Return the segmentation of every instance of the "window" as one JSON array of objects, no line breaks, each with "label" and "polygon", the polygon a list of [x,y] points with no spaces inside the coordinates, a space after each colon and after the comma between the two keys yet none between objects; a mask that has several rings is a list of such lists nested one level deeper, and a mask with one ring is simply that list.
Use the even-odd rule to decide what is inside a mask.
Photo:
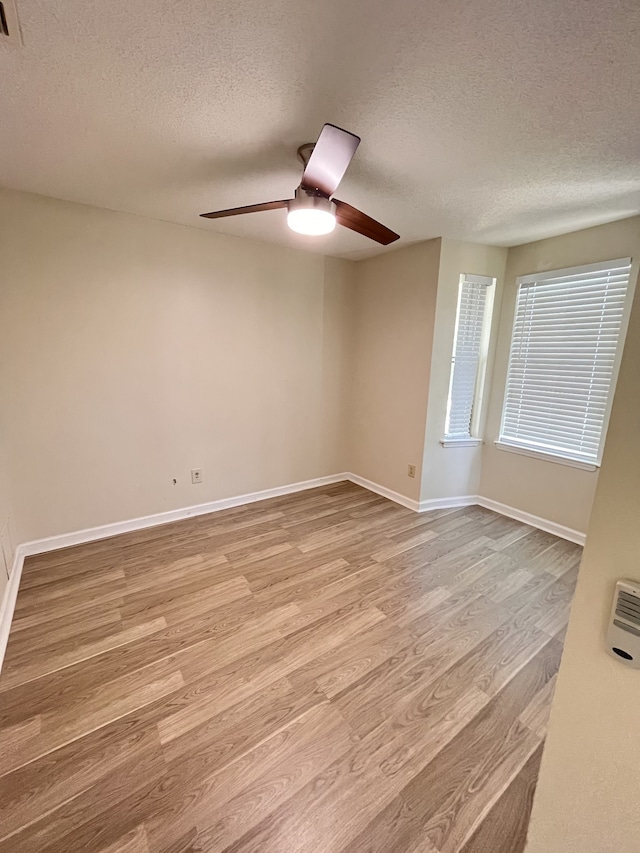
[{"label": "window", "polygon": [[495,279],[467,274],[460,277],[455,331],[445,425],[444,445],[478,443],[479,439],[474,439],[478,432],[478,414],[480,394],[484,379]]},{"label": "window", "polygon": [[617,359],[617,352],[625,308],[631,261],[627,258],[593,265],[522,277],[518,281],[518,291],[499,446],[515,448],[590,467],[599,465]]}]

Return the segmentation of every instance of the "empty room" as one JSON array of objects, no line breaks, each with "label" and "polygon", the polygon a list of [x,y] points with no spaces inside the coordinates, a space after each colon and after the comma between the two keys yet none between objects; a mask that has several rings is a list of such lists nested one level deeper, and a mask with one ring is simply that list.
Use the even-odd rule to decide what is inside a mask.
[{"label": "empty room", "polygon": [[380,0],[166,1],[0,0],[0,853],[638,853],[640,631],[640,295],[636,295],[640,255],[640,8],[636,2]]}]

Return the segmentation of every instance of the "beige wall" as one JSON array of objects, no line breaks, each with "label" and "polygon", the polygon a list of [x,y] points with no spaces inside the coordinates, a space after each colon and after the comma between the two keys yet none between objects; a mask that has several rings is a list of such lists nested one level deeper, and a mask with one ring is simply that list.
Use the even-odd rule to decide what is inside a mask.
[{"label": "beige wall", "polygon": [[6,457],[6,452],[3,433],[0,431],[0,608],[2,603],[3,597],[14,562],[16,541],[15,526],[15,514],[13,509],[12,490],[7,472]]},{"label": "beige wall", "polygon": [[324,260],[323,328],[322,358],[323,442],[323,456],[333,464],[333,473],[349,472],[350,468],[350,429],[348,418],[350,404],[353,349],[353,333],[355,298],[355,264],[327,256]]},{"label": "beige wall", "polygon": [[[335,342],[344,338],[345,302],[353,269],[349,262],[93,208],[17,193],[0,194],[0,253],[3,277],[0,292],[0,388],[10,476],[13,482],[19,542],[340,472],[346,466],[344,408],[347,347]],[[205,482],[193,487],[189,470],[202,467]]]},{"label": "beige wall", "polygon": [[482,447],[443,447],[441,443],[444,433],[460,276],[463,273],[481,275],[496,278],[496,291],[494,301],[490,348],[484,385],[482,416],[482,427],[486,420],[488,392],[491,384],[492,371],[507,253],[508,249],[442,239],[429,389],[426,431],[423,462],[421,500],[428,500],[478,494],[481,473]]},{"label": "beige wall", "polygon": [[[585,530],[598,475],[496,450],[515,296],[515,279],[520,274],[640,253],[640,217],[509,250],[502,312],[499,298],[507,250],[438,239],[397,250],[357,264],[141,218],[17,193],[0,193],[0,236],[3,276],[0,292],[0,411],[7,449],[7,477],[13,488],[14,542],[53,535],[349,470],[415,501],[478,494],[579,530]],[[498,278],[494,323],[500,322],[484,449],[441,447],[459,276],[464,271]],[[203,485],[190,484],[191,467],[203,468]],[[407,464],[417,465],[416,479],[407,477]]]},{"label": "beige wall", "polygon": [[[533,813],[527,853],[636,853],[639,849],[637,799],[640,788],[640,741],[638,734],[640,703],[640,672],[631,670],[607,655],[604,649],[605,630],[616,578],[628,578],[640,582],[640,369],[640,297],[637,293],[627,338],[602,466],[561,667]],[[622,230],[638,228],[637,219]]]},{"label": "beige wall", "polygon": [[635,259],[631,280],[635,283],[640,253],[640,216],[629,219],[509,249],[492,389],[483,451],[480,493],[486,497],[581,532],[586,531],[599,474],[499,450],[494,445],[499,433],[516,295],[516,278],[522,275],[630,256]]},{"label": "beige wall", "polygon": [[[439,266],[440,239],[408,247],[363,261],[356,265],[356,284],[353,309],[353,378],[349,416],[351,427],[350,471],[416,501],[420,498],[421,473]],[[417,469],[415,480],[407,476],[407,464],[415,464]]]}]

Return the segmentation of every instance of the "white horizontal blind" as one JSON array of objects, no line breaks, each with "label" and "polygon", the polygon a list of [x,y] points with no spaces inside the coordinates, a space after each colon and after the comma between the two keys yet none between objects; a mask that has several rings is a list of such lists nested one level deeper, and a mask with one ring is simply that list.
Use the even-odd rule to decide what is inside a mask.
[{"label": "white horizontal blind", "polygon": [[606,416],[629,279],[630,258],[520,278],[510,356],[501,434],[502,442],[585,462],[599,463],[602,433]]},{"label": "white horizontal blind", "polygon": [[462,275],[460,281],[456,323],[445,428],[445,438],[471,438],[471,427],[481,354],[488,287],[493,284],[494,279],[482,276]]}]

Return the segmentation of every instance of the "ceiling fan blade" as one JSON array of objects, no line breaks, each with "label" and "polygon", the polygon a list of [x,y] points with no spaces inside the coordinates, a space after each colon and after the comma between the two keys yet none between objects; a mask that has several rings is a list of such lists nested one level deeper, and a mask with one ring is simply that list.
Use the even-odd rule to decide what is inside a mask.
[{"label": "ceiling fan blade", "polygon": [[331,124],[325,124],[316,143],[302,176],[301,186],[305,189],[319,192],[328,197],[333,195],[341,181],[351,161],[360,142],[360,137]]},{"label": "ceiling fan blade", "polygon": [[339,224],[363,235],[383,245],[387,245],[399,239],[399,235],[377,221],[352,206],[334,198],[333,202],[336,206],[336,219]]},{"label": "ceiling fan blade", "polygon": [[227,217],[242,214],[286,208],[289,200],[281,200],[277,201],[268,202],[223,210],[200,214],[201,217],[212,219]]}]

